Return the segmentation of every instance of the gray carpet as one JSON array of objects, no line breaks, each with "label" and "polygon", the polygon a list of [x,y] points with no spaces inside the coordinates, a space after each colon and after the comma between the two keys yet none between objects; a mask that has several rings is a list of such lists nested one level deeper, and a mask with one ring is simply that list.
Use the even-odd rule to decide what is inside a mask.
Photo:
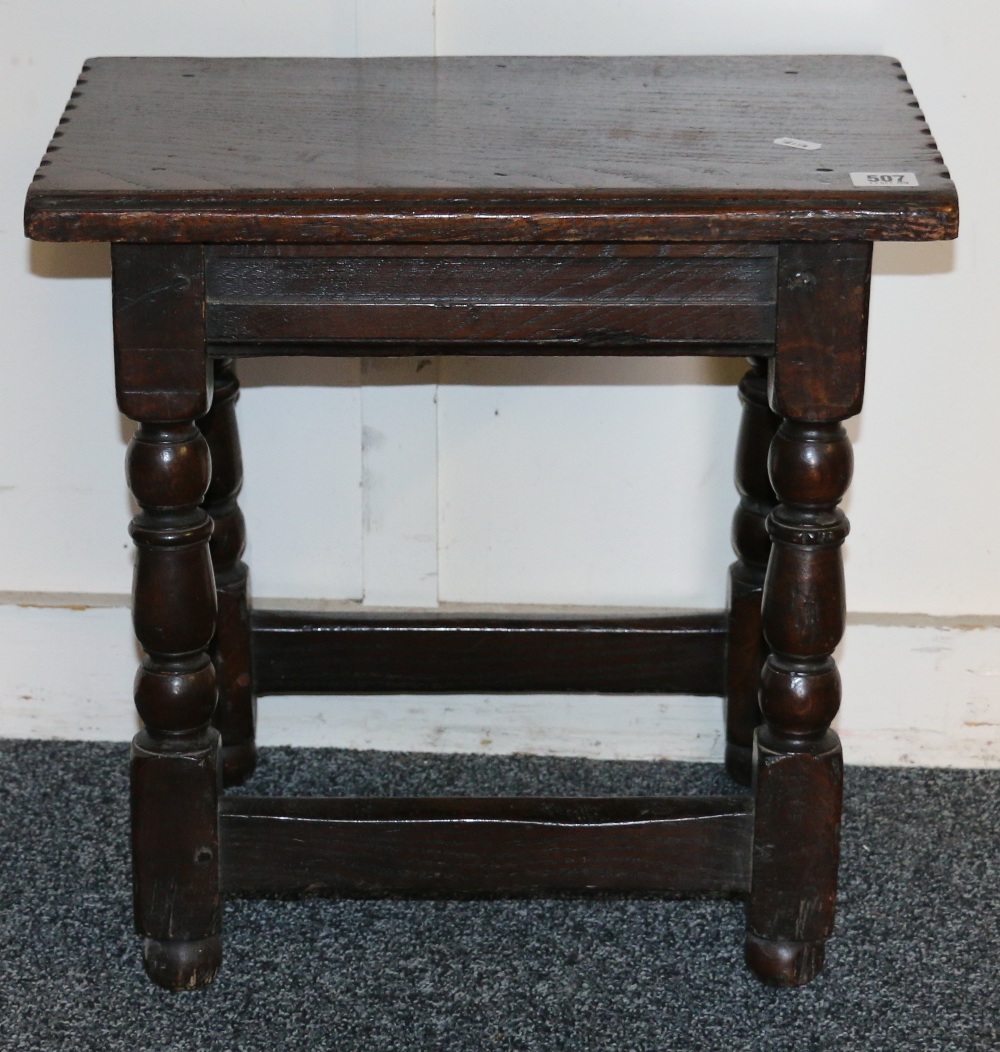
[{"label": "gray carpet", "polygon": [[[226,962],[214,987],[194,994],[170,995],[146,981],[130,926],[126,748],[121,745],[0,741],[0,1048],[23,1050],[335,1050],[714,1050],[991,1050],[1000,1048],[1000,915],[1000,772],[848,769],[839,928],[823,976],[804,990],[774,991],[758,984],[742,966],[742,906],[737,902],[574,897],[509,901],[379,900],[229,901],[224,912]],[[708,765],[625,763],[559,759],[432,756],[279,749],[266,751],[252,791],[312,794],[666,794],[731,791],[720,769]]]}]

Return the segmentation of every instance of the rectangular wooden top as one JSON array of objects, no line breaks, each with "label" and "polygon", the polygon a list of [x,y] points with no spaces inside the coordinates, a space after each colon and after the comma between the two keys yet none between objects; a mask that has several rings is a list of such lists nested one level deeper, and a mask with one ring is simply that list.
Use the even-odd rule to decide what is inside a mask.
[{"label": "rectangular wooden top", "polygon": [[526,57],[298,59],[101,58],[88,61],[27,195],[26,232],[35,240],[156,242],[521,241],[931,240],[956,236],[957,194],[900,65],[890,58],[867,56],[754,57]]}]

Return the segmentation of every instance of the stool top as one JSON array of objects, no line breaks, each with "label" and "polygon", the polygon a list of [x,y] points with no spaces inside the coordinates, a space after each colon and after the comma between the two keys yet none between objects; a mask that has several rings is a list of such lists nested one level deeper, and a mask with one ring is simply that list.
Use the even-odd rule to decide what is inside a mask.
[{"label": "stool top", "polygon": [[874,56],[755,57],[512,57],[309,59],[100,58],[88,61],[26,199],[27,235],[38,240],[156,242],[523,241],[931,240],[956,236],[957,193],[898,61]]}]

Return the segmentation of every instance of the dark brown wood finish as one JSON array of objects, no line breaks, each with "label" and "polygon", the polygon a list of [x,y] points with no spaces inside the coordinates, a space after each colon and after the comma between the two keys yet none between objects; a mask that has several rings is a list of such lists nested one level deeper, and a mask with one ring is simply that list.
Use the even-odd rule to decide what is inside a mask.
[{"label": "dark brown wood finish", "polygon": [[[746,894],[748,903],[747,962],[766,981],[795,986],[817,974],[831,929],[837,876],[842,759],[832,722],[841,692],[832,654],[844,628],[841,500],[851,473],[850,447],[841,422],[862,406],[871,241],[952,238],[957,230],[957,194],[898,61],[862,56],[708,58],[100,59],[88,62],[26,198],[26,231],[39,240],[112,240],[118,404],[140,426],[128,450],[129,480],[137,502],[134,622],[144,653],[135,699],[144,724],[131,753],[135,911],[150,976],[172,990],[205,985],[220,966],[220,892],[491,893],[585,890]],[[252,354],[595,354],[749,355],[736,472],[738,494],[728,612],[675,617],[658,614],[249,613],[232,358]],[[753,779],[749,797],[688,800],[268,800],[219,796],[220,781],[240,782],[254,767],[254,693],[329,691],[555,691],[726,695],[728,767],[736,779]],[[860,172],[909,173],[869,182]]]},{"label": "dark brown wood finish", "polygon": [[[27,229],[35,239],[222,242],[369,242],[774,241],[783,239],[920,240],[954,236],[958,220],[955,192],[899,65],[886,57],[842,56],[301,59],[90,59],[27,200]],[[855,187],[851,171],[914,172],[917,187]],[[822,144],[819,151],[791,149],[773,141],[788,136]]]},{"label": "dark brown wood finish", "polygon": [[248,596],[248,567],[241,559],[246,543],[245,522],[237,501],[242,482],[242,459],[234,410],[240,387],[230,360],[214,360],[214,396],[210,412],[198,422],[211,454],[211,475],[203,506],[214,524],[210,547],[215,576],[218,610],[215,636],[210,651],[216,671],[218,702],[213,721],[222,736],[222,756],[224,784],[241,784],[254,770],[257,755],[255,741],[256,705],[252,676],[251,635]]},{"label": "dark brown wood finish", "polygon": [[464,351],[467,343],[524,354],[551,353],[553,348],[568,344],[571,350],[683,344],[687,350],[700,344],[770,344],[774,337],[775,253],[762,251],[759,257],[663,258],[652,253],[567,253],[551,258],[513,246],[496,246],[492,255],[443,253],[429,246],[423,256],[359,255],[332,249],[322,257],[313,251],[297,259],[285,251],[280,258],[229,256],[218,250],[209,259],[207,275],[207,334],[212,344],[252,344],[259,355],[271,344],[294,344],[301,352],[311,343],[398,344],[402,341],[433,344],[436,350]]},{"label": "dark brown wood finish", "polygon": [[748,786],[751,781],[754,734],[760,720],[758,697],[761,673],[767,651],[761,624],[761,604],[764,580],[771,546],[765,522],[776,502],[767,471],[768,450],[781,420],[769,408],[767,399],[766,364],[765,359],[751,359],[751,366],[740,383],[739,391],[743,409],[737,445],[735,479],[740,501],[733,520],[731,541],[738,560],[730,566],[728,602],[729,619],[726,665],[726,764],[731,777]]},{"label": "dark brown wood finish", "polygon": [[211,368],[204,337],[204,291],[203,254],[200,246],[151,246],[115,245],[112,252],[112,273],[116,390],[119,409],[133,420],[168,421],[196,419],[205,415],[211,406]]},{"label": "dark brown wood finish", "polygon": [[726,622],[721,614],[623,616],[592,613],[570,615],[413,612],[382,613],[360,610],[356,614],[259,612],[253,616],[254,668],[257,693],[411,693],[542,692],[655,694],[672,693],[718,696],[722,693],[722,658],[726,642]]},{"label": "dark brown wood finish", "polygon": [[867,332],[869,283],[872,248],[871,243],[784,243],[779,260],[777,297],[779,308],[773,366],[769,370],[769,401],[774,414],[812,421],[840,421],[861,411],[864,385]]},{"label": "dark brown wood finish", "polygon": [[841,701],[840,677],[832,655],[843,634],[846,610],[841,547],[849,531],[846,516],[837,506],[849,485],[853,466],[851,444],[839,419],[860,409],[866,332],[869,247],[821,245],[784,247],[779,267],[782,311],[775,357],[770,364],[770,405],[785,417],[769,449],[769,475],[778,503],[766,520],[772,544],[764,587],[761,619],[770,652],[764,666],[760,699],[765,725],[757,733],[754,769],[755,828],[746,949],[748,962],[760,976],[780,985],[800,985],[811,980],[823,965],[825,941],[832,932],[838,869],[842,776],[841,744],[830,726]]},{"label": "dark brown wood finish", "polygon": [[135,635],[146,653],[135,680],[135,705],[144,725],[132,746],[132,835],[136,926],[143,939],[146,970],[157,983],[175,990],[210,983],[221,962],[218,841],[219,737],[210,723],[216,704],[216,675],[207,651],[215,630],[216,596],[209,549],[212,521],[200,506],[209,486],[210,448],[192,418],[205,414],[210,402],[203,328],[203,289],[198,248],[118,247],[113,256],[115,280],[113,305],[119,405],[140,424],[126,454],[128,483],[140,510],[129,528],[136,545],[133,618]]},{"label": "dark brown wood finish", "polygon": [[517,894],[553,891],[732,893],[748,890],[752,816],[748,797],[659,798],[490,798],[288,799],[235,797],[222,801],[221,832],[226,890],[244,893],[320,891],[364,895],[404,892],[419,894]]}]

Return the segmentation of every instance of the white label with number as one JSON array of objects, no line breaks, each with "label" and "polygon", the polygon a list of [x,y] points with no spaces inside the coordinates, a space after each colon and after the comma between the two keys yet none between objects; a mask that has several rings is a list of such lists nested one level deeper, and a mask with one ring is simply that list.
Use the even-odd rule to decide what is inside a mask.
[{"label": "white label with number", "polygon": [[803,150],[816,150],[821,148],[823,144],[789,137],[781,137],[773,140],[774,144],[787,147]]},{"label": "white label with number", "polygon": [[882,188],[902,186],[909,187],[915,187],[919,185],[916,175],[911,172],[851,172],[850,176],[853,184],[860,187],[877,187]]}]

